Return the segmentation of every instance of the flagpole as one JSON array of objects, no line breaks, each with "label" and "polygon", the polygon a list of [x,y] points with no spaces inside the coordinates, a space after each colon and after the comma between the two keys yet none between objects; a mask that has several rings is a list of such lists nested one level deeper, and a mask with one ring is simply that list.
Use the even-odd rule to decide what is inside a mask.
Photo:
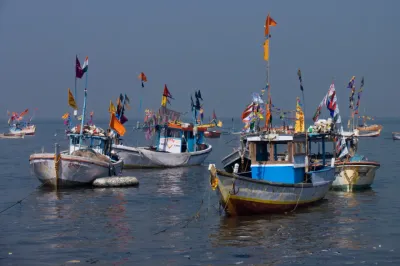
[{"label": "flagpole", "polygon": [[[86,109],[87,93],[88,75],[88,70],[86,73],[85,89],[84,92],[84,102],[83,106],[81,122],[80,135],[81,140],[84,138],[83,137],[83,130],[85,117]],[[80,140],[79,144],[79,148],[80,148],[82,141],[81,142]]]},{"label": "flagpole", "polygon": [[[77,84],[76,69],[76,63],[75,65],[75,83],[74,92],[74,96],[76,104],[78,103],[77,100]],[[76,57],[77,59],[77,54]]]}]

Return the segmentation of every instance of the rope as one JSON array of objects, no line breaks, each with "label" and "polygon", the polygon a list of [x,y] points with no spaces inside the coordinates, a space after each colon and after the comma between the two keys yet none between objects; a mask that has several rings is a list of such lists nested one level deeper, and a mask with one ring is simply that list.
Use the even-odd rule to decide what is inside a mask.
[{"label": "rope", "polygon": [[36,187],[34,191],[33,191],[23,198],[19,200],[13,204],[6,208],[0,211],[0,215],[1,214],[5,212],[18,204],[21,204],[22,202],[23,201],[29,197],[35,192],[36,192],[36,190],[44,186],[47,182],[47,181],[43,183],[37,187]]}]

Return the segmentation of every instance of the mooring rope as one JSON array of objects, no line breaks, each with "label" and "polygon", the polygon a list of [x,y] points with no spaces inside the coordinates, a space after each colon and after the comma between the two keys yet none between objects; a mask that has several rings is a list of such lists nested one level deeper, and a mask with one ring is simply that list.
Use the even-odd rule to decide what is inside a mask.
[{"label": "mooring rope", "polygon": [[5,212],[18,204],[21,204],[22,202],[23,201],[29,197],[35,192],[36,192],[36,190],[44,186],[48,181],[45,182],[37,187],[36,187],[34,191],[33,191],[23,198],[14,203],[8,207],[0,211],[0,215],[1,214]]}]

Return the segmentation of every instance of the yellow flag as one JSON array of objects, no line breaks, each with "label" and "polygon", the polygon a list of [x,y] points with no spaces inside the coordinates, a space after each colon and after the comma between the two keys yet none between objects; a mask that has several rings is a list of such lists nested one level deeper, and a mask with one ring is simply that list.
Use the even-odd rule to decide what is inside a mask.
[{"label": "yellow flag", "polygon": [[217,126],[218,127],[222,127],[223,125],[222,121],[218,121]]},{"label": "yellow flag", "polygon": [[264,46],[264,60],[267,61],[269,60],[269,39],[267,39],[266,41],[265,39]]},{"label": "yellow flag", "polygon": [[305,132],[305,127],[304,114],[302,109],[299,103],[299,98],[297,98],[296,111],[295,131],[297,133],[301,132]]},{"label": "yellow flag", "polygon": [[69,114],[67,111],[62,117],[63,120],[67,119],[69,115]]},{"label": "yellow flag", "polygon": [[124,127],[116,117],[114,114],[111,114],[111,120],[109,125],[111,129],[115,130],[120,136],[124,136],[124,135],[126,131],[125,127]]},{"label": "yellow flag", "polygon": [[116,113],[116,109],[112,101],[110,99],[110,103],[108,111],[109,113],[114,114]]},{"label": "yellow flag", "polygon": [[73,97],[72,93],[68,87],[68,105],[74,109],[75,110],[79,109],[78,108],[75,101],[74,96]]},{"label": "yellow flag", "polygon": [[162,99],[161,106],[166,107],[167,103],[167,97],[166,96],[162,96]]}]

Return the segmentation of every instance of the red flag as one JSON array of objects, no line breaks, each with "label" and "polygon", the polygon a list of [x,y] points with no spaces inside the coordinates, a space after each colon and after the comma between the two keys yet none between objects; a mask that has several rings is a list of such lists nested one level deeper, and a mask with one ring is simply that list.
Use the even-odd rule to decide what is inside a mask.
[{"label": "red flag", "polygon": [[165,83],[164,89],[163,96],[173,99],[173,98],[168,89],[166,84]]}]

